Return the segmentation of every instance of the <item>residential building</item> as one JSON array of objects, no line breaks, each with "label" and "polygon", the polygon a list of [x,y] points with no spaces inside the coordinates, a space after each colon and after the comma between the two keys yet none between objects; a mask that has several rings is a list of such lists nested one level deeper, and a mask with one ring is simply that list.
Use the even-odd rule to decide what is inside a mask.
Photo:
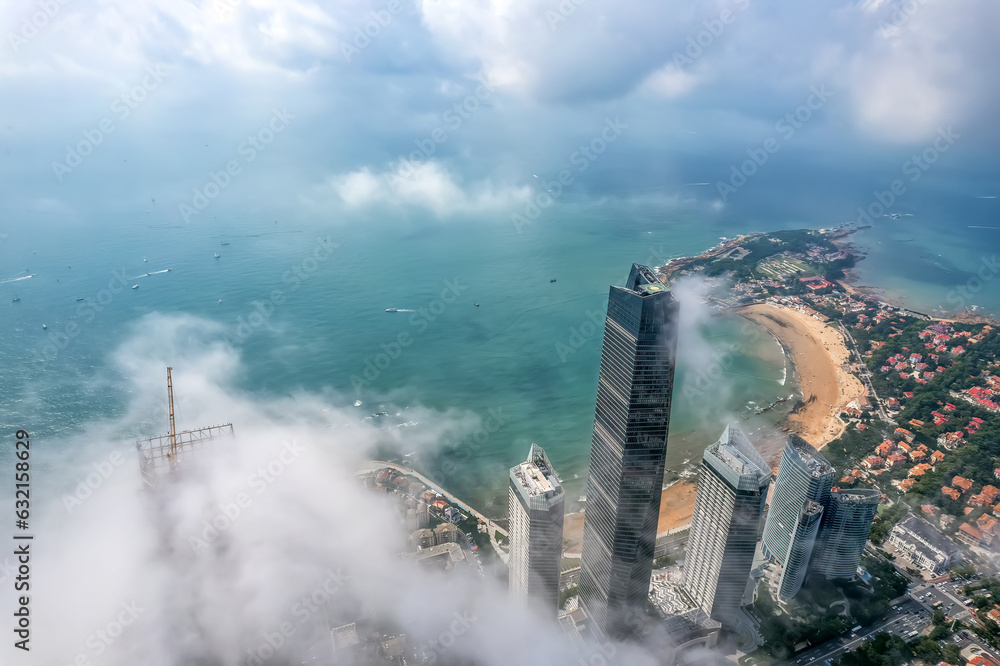
[{"label": "residential building", "polygon": [[881,499],[881,493],[873,488],[833,492],[825,510],[813,558],[812,567],[815,572],[830,578],[850,578],[854,576],[864,550],[876,511]]},{"label": "residential building", "polygon": [[635,626],[630,618],[647,604],[661,496],[675,363],[679,304],[650,268],[635,264],[624,287],[611,286],[600,367],[587,493],[580,588],[581,603],[597,633],[615,638],[630,633]]},{"label": "residential building", "polygon": [[825,505],[828,503],[832,485],[834,469],[822,455],[806,441],[797,435],[790,435],[783,451],[775,486],[762,537],[762,553],[782,566],[777,592],[779,600],[788,600],[798,592],[805,577]]},{"label": "residential building", "polygon": [[908,559],[918,568],[937,574],[942,573],[961,559],[961,551],[954,543],[926,522],[911,514],[898,522],[889,534],[888,542],[895,547],[896,554]]},{"label": "residential building", "polygon": [[771,475],[770,468],[743,432],[730,424],[719,439],[704,452],[700,473],[684,569],[685,588],[694,601],[709,617],[720,622],[724,628],[737,627],[738,613],[751,570]]},{"label": "residential building", "polygon": [[510,548],[508,566],[509,591],[518,599],[536,599],[539,606],[555,617],[558,610],[560,563],[562,551],[565,494],[560,481],[543,449],[532,443],[527,460],[510,469],[509,498],[509,536]]}]

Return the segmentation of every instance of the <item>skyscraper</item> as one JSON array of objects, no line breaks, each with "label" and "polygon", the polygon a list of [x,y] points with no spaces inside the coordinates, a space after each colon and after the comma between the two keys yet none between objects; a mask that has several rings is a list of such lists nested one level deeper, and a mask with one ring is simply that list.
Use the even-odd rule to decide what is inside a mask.
[{"label": "skyscraper", "polygon": [[782,566],[778,595],[781,600],[790,599],[799,591],[807,571],[824,509],[829,500],[832,484],[834,469],[822,455],[806,441],[797,435],[790,435],[784,449],[762,538],[762,552]]},{"label": "skyscraper", "polygon": [[857,490],[842,490],[832,493],[823,517],[813,558],[812,567],[815,572],[830,578],[849,578],[855,576],[882,494],[875,489],[859,489]]},{"label": "skyscraper", "polygon": [[542,447],[532,444],[526,461],[510,469],[509,500],[509,534],[510,544],[509,571],[509,590],[515,596],[522,599],[536,599],[539,605],[555,617],[558,610],[560,565],[561,560],[565,493]]},{"label": "skyscraper", "polygon": [[610,290],[600,369],[587,492],[580,589],[581,602],[597,632],[616,638],[628,634],[635,624],[629,615],[644,608],[648,594],[659,512],[674,372],[679,304],[650,268],[634,264],[624,287],[612,286]]},{"label": "skyscraper", "polygon": [[745,435],[736,426],[728,426],[718,441],[706,449],[703,456],[684,570],[685,588],[697,604],[712,618],[729,628],[737,624],[738,612],[751,569],[771,475],[770,468]]}]

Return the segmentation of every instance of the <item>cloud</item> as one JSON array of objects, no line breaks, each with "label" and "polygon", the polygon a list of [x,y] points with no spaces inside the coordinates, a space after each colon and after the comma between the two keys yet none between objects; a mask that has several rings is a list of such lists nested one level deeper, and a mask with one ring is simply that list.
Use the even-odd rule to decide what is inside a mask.
[{"label": "cloud", "polygon": [[334,177],[331,182],[333,190],[343,203],[350,208],[362,208],[377,205],[412,207],[428,210],[438,216],[446,216],[458,213],[466,213],[507,209],[526,199],[531,194],[528,186],[514,187],[496,187],[489,181],[483,181],[464,190],[440,163],[432,160],[415,165],[407,160],[400,160],[388,171],[376,174],[366,167],[350,173]]},{"label": "cloud", "polygon": [[[365,420],[349,399],[308,394],[269,397],[251,396],[235,388],[242,369],[238,355],[224,343],[218,325],[195,318],[151,315],[136,323],[128,340],[113,353],[121,387],[133,395],[133,403],[121,418],[91,423],[85,431],[45,447],[48,492],[42,493],[33,513],[37,535],[45,535],[45,546],[33,552],[32,663],[99,663],[111,666],[141,663],[157,666],[184,663],[259,664],[275,651],[284,660],[330,662],[329,628],[355,622],[363,639],[375,631],[406,634],[411,647],[423,645],[438,663],[531,664],[575,664],[581,655],[555,622],[516,606],[500,583],[471,572],[445,574],[417,567],[399,558],[410,549],[395,500],[365,488],[355,473],[379,446],[415,449],[433,445],[448,428],[468,428],[473,422],[456,415],[418,408],[407,416],[420,421],[419,428],[382,429]],[[173,364],[181,430],[232,419],[236,437],[214,440],[182,458],[178,472],[154,494],[136,492],[141,485],[134,452],[121,462],[136,435],[162,432],[165,423],[163,365],[168,357]],[[91,485],[79,503],[66,502],[84,483]],[[356,663],[349,653],[337,663]]]}]

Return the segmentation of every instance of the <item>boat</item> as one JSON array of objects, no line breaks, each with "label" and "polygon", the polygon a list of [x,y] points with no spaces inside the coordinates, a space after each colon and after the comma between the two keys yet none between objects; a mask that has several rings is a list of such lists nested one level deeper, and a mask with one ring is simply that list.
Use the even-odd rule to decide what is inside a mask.
[{"label": "boat", "polygon": [[47,325],[46,324],[42,324],[42,326],[43,330],[47,329]]},{"label": "boat", "polygon": [[214,258],[218,259],[221,256],[218,252],[214,253]]},{"label": "boat", "polygon": [[137,284],[133,284],[131,288],[134,290],[139,288],[139,285]]},{"label": "boat", "polygon": [[550,279],[549,283],[553,283],[557,282],[557,279]]},{"label": "boat", "polygon": [[81,302],[85,300],[83,297],[81,297],[76,299],[76,302]]},{"label": "boat", "polygon": [[355,407],[359,407],[363,404],[361,400],[356,400],[354,404]]},{"label": "boat", "polygon": [[474,305],[476,307],[480,307],[480,304],[477,302],[475,302]]},{"label": "boat", "polygon": [[20,300],[19,296],[15,295],[12,300],[12,302],[20,302]]},{"label": "boat", "polygon": [[144,262],[145,264],[148,261],[146,257],[145,256],[143,260]]},{"label": "boat", "polygon": [[230,242],[224,241],[220,243],[222,246],[226,246],[230,245]]},{"label": "boat", "polygon": [[398,312],[398,309],[396,308],[386,308],[385,311],[388,312]]}]

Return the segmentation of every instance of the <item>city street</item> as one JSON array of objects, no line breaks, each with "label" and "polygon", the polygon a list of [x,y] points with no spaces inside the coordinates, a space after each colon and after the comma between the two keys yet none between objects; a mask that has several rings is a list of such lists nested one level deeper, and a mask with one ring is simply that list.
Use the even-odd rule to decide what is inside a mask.
[{"label": "city street", "polygon": [[918,633],[930,623],[930,613],[913,599],[907,599],[896,605],[897,610],[890,609],[883,618],[856,632],[848,632],[799,654],[792,663],[798,666],[819,666],[828,660],[832,661],[838,658],[845,652],[857,647],[864,641],[880,631],[885,631],[906,639]]}]

